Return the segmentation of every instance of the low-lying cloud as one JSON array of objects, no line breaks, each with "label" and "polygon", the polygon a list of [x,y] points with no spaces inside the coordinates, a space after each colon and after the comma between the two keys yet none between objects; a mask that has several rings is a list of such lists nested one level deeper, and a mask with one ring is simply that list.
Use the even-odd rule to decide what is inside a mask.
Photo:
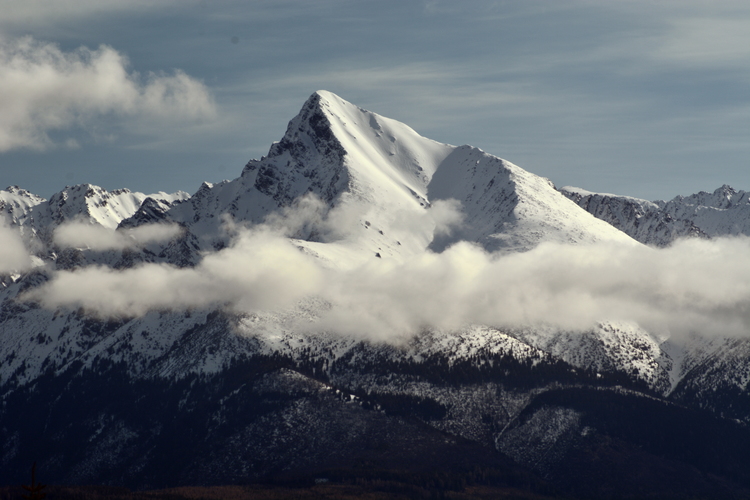
[{"label": "low-lying cloud", "polygon": [[0,274],[4,274],[23,271],[31,267],[32,263],[30,256],[19,234],[14,230],[6,225],[5,221],[0,216]]},{"label": "low-lying cloud", "polygon": [[87,248],[98,251],[107,250],[120,250],[138,247],[153,243],[165,242],[177,237],[184,231],[178,224],[147,224],[133,228],[113,230],[100,225],[79,221],[73,221],[62,224],[55,230],[53,239],[56,244],[62,247]]},{"label": "low-lying cloud", "polygon": [[301,252],[287,240],[263,228],[255,231],[243,232],[230,247],[207,256],[195,268],[179,268],[166,264],[146,264],[123,270],[115,270],[102,266],[92,266],[72,271],[58,272],[50,282],[30,292],[26,298],[39,301],[47,307],[71,306],[80,307],[100,316],[139,316],[150,310],[177,309],[223,305],[244,311],[271,310],[289,307],[301,299],[323,289],[323,271],[313,258]]},{"label": "low-lying cloud", "polygon": [[546,243],[528,252],[513,254],[489,254],[474,245],[462,241],[439,254],[426,252],[402,264],[374,261],[351,272],[340,274],[327,281],[327,288],[319,292],[334,305],[316,326],[351,334],[374,335],[381,338],[410,335],[424,328],[456,329],[469,324],[483,324],[501,327],[550,326],[573,331],[586,330],[603,321],[635,322],[653,333],[678,335],[692,333],[738,335],[750,335],[750,238],[681,241],[666,250],[641,246],[627,247],[609,243],[582,245]]},{"label": "low-lying cloud", "polygon": [[54,131],[66,130],[75,127],[86,129],[98,120],[109,116],[134,117],[143,120],[160,120],[175,124],[213,119],[217,113],[211,94],[203,83],[178,70],[170,74],[151,73],[144,75],[129,71],[127,58],[112,47],[101,45],[97,50],[84,47],[65,53],[57,45],[38,41],[30,37],[7,39],[0,37],[0,116],[0,152],[21,148],[43,149],[55,145],[49,134]]},{"label": "low-lying cloud", "polygon": [[[287,237],[307,239],[312,234],[316,240],[327,242],[338,241],[357,236],[357,228],[363,220],[367,220],[372,207],[353,196],[344,196],[333,209],[329,205],[311,192],[299,197],[290,205],[268,215],[265,220],[265,225],[270,231]],[[460,201],[453,199],[433,201],[429,210],[392,209],[390,220],[384,221],[391,229],[397,232],[421,233],[431,228],[434,237],[449,237],[454,229],[462,223],[465,217]],[[233,225],[232,221],[226,220],[225,228]]]},{"label": "low-lying cloud", "polygon": [[695,239],[680,241],[665,249],[604,243],[584,245],[545,243],[526,253],[491,254],[472,244],[463,241],[438,254],[428,250],[400,261],[376,258],[352,269],[336,270],[298,249],[292,241],[263,225],[251,230],[240,230],[232,246],[206,256],[196,268],[182,269],[163,264],[147,264],[124,270],[94,267],[56,273],[53,279],[27,296],[49,307],[82,307],[101,316],[138,316],[149,310],[221,306],[243,312],[291,310],[305,298],[321,299],[330,306],[320,310],[314,324],[306,320],[298,327],[384,340],[405,338],[427,328],[451,330],[473,323],[500,327],[551,326],[573,331],[586,330],[603,321],[632,321],[657,334],[700,334],[750,335],[750,239],[743,237],[708,241]]}]

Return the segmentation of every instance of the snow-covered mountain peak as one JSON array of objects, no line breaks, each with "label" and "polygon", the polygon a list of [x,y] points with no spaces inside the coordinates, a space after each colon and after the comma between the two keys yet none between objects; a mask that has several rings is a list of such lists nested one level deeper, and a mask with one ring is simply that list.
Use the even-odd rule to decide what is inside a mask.
[{"label": "snow-covered mountain peak", "polygon": [[45,201],[44,198],[38,196],[16,185],[12,185],[7,187],[4,191],[0,191],[0,193],[5,193],[9,195],[17,195],[22,197],[39,199],[40,200]]},{"label": "snow-covered mountain peak", "polygon": [[[325,104],[321,100],[321,95],[315,92],[305,103],[296,117],[289,122],[286,132],[280,141],[273,144],[270,149],[268,155],[263,159],[273,159],[280,158],[286,154],[296,159],[310,161],[322,156],[331,158],[336,163],[341,163],[345,152],[341,144],[332,132],[329,119],[323,108]],[[246,171],[255,169],[252,160],[246,167]]]},{"label": "snow-covered mountain peak", "polygon": [[46,201],[45,199],[17,186],[10,186],[4,190],[0,190],[0,217],[5,216],[9,219],[8,222],[12,225],[17,225],[33,207]]},{"label": "snow-covered mountain peak", "polygon": [[[354,175],[354,183],[365,189],[361,194],[366,194],[366,185],[385,181],[396,185],[412,194],[426,200],[426,187],[438,166],[454,147],[422,137],[407,125],[363,109],[330,92],[321,90],[314,93],[306,102],[297,116],[291,120],[283,138],[271,147],[267,159],[280,158],[287,154],[300,163],[319,163],[321,158],[325,158],[335,165],[346,166],[347,175]],[[250,162],[245,170],[252,170],[256,163]]]},{"label": "snow-covered mountain peak", "polygon": [[162,192],[148,195],[143,193],[133,192],[127,189],[120,189],[109,191],[93,184],[82,184],[67,187],[61,191],[52,195],[47,203],[39,206],[36,211],[36,216],[49,217],[57,224],[67,221],[83,218],[111,229],[115,229],[121,221],[133,215],[141,205],[145,199],[150,197],[170,203],[188,198],[189,194],[182,192],[170,194]]},{"label": "snow-covered mountain peak", "polygon": [[[456,147],[422,137],[407,125],[363,109],[327,91],[318,91],[307,100],[298,115],[291,120],[282,139],[272,145],[267,156],[248,162],[240,178],[214,186],[206,184],[186,203],[171,209],[167,217],[192,228],[204,249],[221,246],[220,222],[226,213],[235,220],[253,224],[263,222],[269,214],[286,210],[310,192],[325,204],[318,215],[324,219],[335,206],[334,231],[338,236],[332,240],[323,235],[327,229],[306,224],[292,236],[299,239],[330,243],[345,234],[348,246],[370,255],[389,256],[404,255],[423,250],[433,240],[435,223],[425,212],[433,201],[455,199],[462,204],[467,223],[451,237],[432,246],[438,249],[460,239],[479,242],[488,249],[525,250],[547,240],[573,243],[612,240],[633,243],[631,239],[582,211],[554,189],[551,182],[471,146]],[[325,246],[302,244],[318,255],[326,254]]]},{"label": "snow-covered mountain peak", "polygon": [[319,90],[307,100],[298,115],[291,120],[282,139],[272,145],[267,156],[249,161],[238,179],[213,186],[206,184],[187,202],[169,211],[168,218],[191,228],[205,250],[225,243],[220,228],[225,213],[235,221],[253,224],[264,222],[270,214],[282,212],[297,204],[302,196],[311,195],[323,204],[307,214],[318,220],[289,235],[300,239],[330,242],[346,238],[350,247],[365,251],[368,256],[403,254],[424,249],[432,238],[432,225],[413,222],[423,218],[427,206],[427,185],[438,166],[454,148],[422,137],[406,125],[362,109],[329,92]]},{"label": "snow-covered mountain peak", "polygon": [[53,234],[60,225],[69,222],[83,222],[115,230],[122,221],[131,217],[139,210],[144,201],[152,200],[144,210],[152,212],[164,212],[173,204],[189,198],[189,194],[181,191],[171,194],[160,192],[148,195],[124,189],[110,191],[89,183],[66,187],[53,195],[47,200],[15,186],[0,192],[0,216],[4,214],[7,221],[22,234],[27,248],[34,254],[40,256],[47,254],[51,249]]},{"label": "snow-covered mountain peak", "polygon": [[730,235],[750,235],[750,193],[736,190],[728,185],[724,185],[709,193],[704,191],[688,196],[677,196],[669,201],[650,201],[619,195],[589,192],[581,189],[566,187],[561,189],[561,193],[598,218],[606,221],[643,243],[659,246],[666,246],[678,238],[687,237],[707,238]]},{"label": "snow-covered mountain peak", "polygon": [[709,193],[704,191],[688,196],[677,196],[668,202],[661,202],[662,206],[686,205],[694,207],[706,207],[724,210],[732,208],[737,206],[750,204],[750,193],[743,191],[738,191],[726,184]]},{"label": "snow-covered mountain peak", "polygon": [[545,241],[554,241],[564,243],[589,243],[599,241],[615,241],[630,245],[635,242],[626,235],[580,210],[558,192],[549,180],[531,173],[505,160],[488,154],[473,146],[462,146],[457,148],[443,161],[429,186],[430,200],[455,198],[461,201],[466,218],[463,225],[450,236],[434,241],[432,247],[438,250],[458,240],[477,241],[490,251],[502,249],[506,251],[528,250]]},{"label": "snow-covered mountain peak", "polygon": [[[419,456],[447,456],[443,444],[460,436],[462,458],[488,445],[523,464],[576,460],[595,447],[604,461],[644,463],[658,472],[675,463],[659,462],[667,443],[679,443],[677,457],[711,448],[721,427],[664,400],[750,423],[750,339],[672,335],[684,326],[693,307],[699,319],[742,318],[742,303],[732,297],[732,279],[706,280],[700,267],[645,249],[596,214],[642,241],[668,244],[677,234],[750,234],[748,194],[728,187],[660,203],[566,187],[558,192],[550,181],[475,147],[445,145],[423,137],[406,125],[362,109],[327,91],[312,94],[266,157],[250,161],[237,179],[202,184],[192,196],[111,191],[89,184],[67,187],[47,201],[15,186],[0,192],[0,219],[9,216],[11,228],[1,226],[0,251],[25,246],[32,259],[0,268],[0,283],[0,393],[0,441],[10,444],[0,457],[6,477],[18,477],[28,464],[27,449],[45,449],[45,470],[57,463],[61,485],[93,479],[114,482],[126,469],[138,486],[157,477],[184,435],[197,436],[190,454],[206,462],[185,465],[188,480],[218,481],[200,470],[226,470],[223,457],[252,457],[234,468],[242,481],[302,457],[318,465],[321,454],[335,455],[335,467],[349,459],[340,451],[394,449],[394,429],[405,428],[406,449],[416,449]],[[641,450],[684,417],[695,421],[658,445],[658,457]],[[412,439],[412,429],[434,428],[438,450]],[[657,429],[656,434],[614,434],[615,453],[608,452],[609,429]],[[707,302],[695,289],[730,290]],[[705,446],[683,447],[706,429]],[[436,255],[455,242],[478,243],[493,256],[465,243]],[[621,425],[640,415],[648,417],[645,425]],[[62,410],[72,409],[71,418],[48,419]],[[733,439],[721,440],[721,455]],[[536,248],[522,255],[501,255]]]},{"label": "snow-covered mountain peak", "polygon": [[377,170],[396,170],[396,175],[389,173],[395,180],[403,182],[418,192],[423,193],[433,174],[443,160],[453,150],[452,146],[434,141],[421,136],[408,125],[361,108],[328,91],[318,91],[310,98],[318,103],[319,108],[328,119],[332,132],[342,145],[352,162],[363,163],[368,159]]}]

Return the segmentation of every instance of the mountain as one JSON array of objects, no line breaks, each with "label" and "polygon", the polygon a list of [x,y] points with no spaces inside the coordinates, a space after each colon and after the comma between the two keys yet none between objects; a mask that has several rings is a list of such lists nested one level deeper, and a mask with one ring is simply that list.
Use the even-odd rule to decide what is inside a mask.
[{"label": "mountain", "polygon": [[[666,203],[595,194],[569,188],[557,191],[551,182],[471,146],[450,146],[422,137],[406,125],[362,109],[327,91],[313,93],[266,156],[248,162],[235,180],[202,184],[193,195],[108,191],[89,185],[67,187],[48,201],[15,187],[0,192],[0,207],[9,229],[36,259],[33,265],[0,277],[0,483],[15,483],[35,460],[46,483],[123,485],[136,488],[247,483],[260,480],[407,483],[443,491],[471,486],[525,488],[533,494],[585,498],[745,498],[750,494],[748,342],[738,338],[670,337],[632,322],[605,319],[581,332],[533,322],[525,326],[470,324],[447,328],[403,321],[411,305],[455,306],[437,299],[473,277],[477,270],[456,255],[495,262],[508,256],[532,258],[539,247],[555,250],[601,244],[611,251],[667,244],[679,234],[737,234],[747,197],[728,189],[726,200],[702,194]],[[94,231],[101,244],[69,243],[60,235],[73,223]],[[332,327],[332,288],[350,309],[340,330]],[[437,268],[438,280],[415,296],[402,275],[424,280]],[[385,325],[413,325],[408,333],[368,331],[373,318]],[[393,298],[407,307],[387,309]]]},{"label": "mountain", "polygon": [[[214,185],[205,183],[188,202],[169,211],[164,217],[184,225],[199,238],[202,248],[212,248],[225,244],[220,229],[227,216],[240,223],[261,223],[270,214],[292,205],[304,195],[314,195],[322,204],[314,206],[319,217],[325,217],[333,209],[354,214],[358,221],[339,228],[330,228],[316,220],[300,227],[294,235],[302,240],[329,242],[342,239],[359,251],[368,250],[370,254],[388,255],[419,251],[428,245],[433,229],[427,224],[406,230],[399,227],[396,217],[418,218],[428,204],[426,187],[438,165],[453,147],[423,138],[405,125],[357,107],[330,93],[321,91],[313,94],[289,125],[283,138],[271,147],[267,156],[248,162],[238,179]],[[348,234],[334,234],[345,229]]]},{"label": "mountain", "polygon": [[[549,181],[471,146],[457,147],[439,143],[420,136],[406,125],[362,109],[329,92],[319,91],[312,95],[289,125],[283,138],[271,147],[267,156],[248,162],[239,178],[216,185],[204,184],[189,201],[170,210],[163,218],[185,225],[202,241],[201,249],[222,246],[220,228],[227,214],[236,221],[260,223],[271,213],[292,205],[303,195],[311,194],[322,201],[321,216],[334,212],[351,214],[358,220],[346,226],[347,234],[341,235],[341,224],[333,230],[322,224],[302,226],[294,236],[306,241],[345,242],[348,247],[380,255],[397,257],[420,252],[431,244],[443,248],[457,241],[474,241],[490,251],[505,248],[516,251],[532,248],[542,241],[589,242],[604,240],[629,241],[626,236],[577,209],[554,189]],[[458,199],[465,215],[461,228],[448,237],[433,242],[434,223],[424,216],[425,208],[439,200]]]},{"label": "mountain", "polygon": [[568,187],[561,188],[560,192],[596,217],[609,223],[644,244],[659,246],[666,246],[679,238],[691,237],[708,238],[720,236],[750,235],[750,193],[736,190],[725,184],[712,193],[702,192],[688,196],[678,196],[669,201],[648,201],[630,197],[589,192],[578,188]]},{"label": "mountain", "polygon": [[19,225],[21,220],[28,214],[32,207],[40,204],[46,200],[42,198],[16,186],[10,186],[5,190],[0,192],[0,211],[9,219],[9,223],[15,225]]},{"label": "mountain", "polygon": [[53,234],[62,225],[73,222],[113,230],[124,220],[133,216],[139,209],[152,203],[159,203],[169,207],[186,199],[189,195],[183,192],[169,194],[162,192],[150,195],[121,189],[110,192],[98,186],[84,184],[65,188],[47,200],[13,185],[0,193],[0,213],[6,213],[6,222],[18,231],[30,252],[55,265],[64,267],[72,265],[70,259],[79,260],[80,250],[62,249],[53,239]]},{"label": "mountain", "polygon": [[149,198],[171,204],[186,199],[189,195],[183,192],[169,194],[162,192],[150,195],[130,191],[126,189],[121,189],[110,192],[100,187],[89,184],[83,184],[66,188],[54,194],[48,201],[14,185],[0,192],[0,208],[10,216],[10,223],[15,226],[31,227],[37,232],[46,234],[65,221],[84,220],[111,229],[116,228],[121,221],[130,217],[139,209],[145,200]]}]

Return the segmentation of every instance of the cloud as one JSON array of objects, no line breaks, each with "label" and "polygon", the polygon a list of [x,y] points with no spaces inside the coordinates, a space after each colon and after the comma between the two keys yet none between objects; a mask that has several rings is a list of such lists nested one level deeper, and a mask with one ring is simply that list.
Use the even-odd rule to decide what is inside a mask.
[{"label": "cloud", "polygon": [[265,221],[271,230],[279,234],[289,237],[307,237],[312,231],[319,232],[328,232],[330,225],[328,221],[331,211],[326,203],[312,193],[308,193],[294,200],[293,204],[287,207],[282,207],[279,211],[270,213]]},{"label": "cloud", "polygon": [[262,227],[254,231],[242,230],[232,246],[207,256],[194,268],[178,268],[165,264],[147,264],[121,271],[99,266],[89,267],[70,272],[57,272],[51,282],[28,293],[26,298],[40,302],[47,307],[81,307],[98,316],[139,316],[150,310],[187,308],[225,305],[242,311],[273,310],[288,307],[304,297],[315,293],[323,287],[322,271],[312,257],[301,252],[287,240]]},{"label": "cloud", "polygon": [[[470,324],[482,324],[505,328],[548,326],[570,331],[583,331],[607,320],[635,323],[659,335],[713,334],[747,336],[750,330],[750,238],[728,238],[709,241],[695,239],[680,241],[666,249],[603,243],[584,245],[545,243],[528,252],[512,254],[491,254],[468,242],[460,242],[440,253],[426,250],[401,260],[373,258],[358,266],[337,269],[299,250],[281,231],[281,219],[274,219],[276,227],[265,225],[239,230],[232,246],[206,256],[196,268],[182,269],[163,264],[147,264],[124,270],[95,267],[57,272],[50,281],[25,296],[48,307],[81,307],[98,316],[137,316],[153,309],[182,309],[198,307],[225,307],[238,312],[293,311],[302,299],[313,298],[328,304],[311,324],[307,316],[296,327],[308,331],[326,331],[380,340],[399,340],[427,329],[454,330]],[[297,224],[301,219],[289,213],[287,220]],[[445,208],[454,220],[449,204]]]},{"label": "cloud", "polygon": [[697,67],[722,67],[730,65],[735,65],[746,69],[750,58],[750,35],[747,16],[743,18],[697,18],[679,19],[672,22],[663,40],[662,45],[652,54],[660,60]]},{"label": "cloud", "polygon": [[406,337],[425,328],[456,329],[469,324],[482,324],[510,328],[545,325],[572,331],[586,330],[603,321],[635,322],[653,333],[679,335],[694,333],[748,336],[750,329],[750,238],[712,240],[684,240],[667,249],[607,244],[577,245],[546,243],[528,252],[508,255],[494,255],[466,242],[458,243],[440,254],[425,252],[402,264],[376,261],[328,280],[329,287],[321,292],[333,306],[314,327],[379,338]]},{"label": "cloud", "polygon": [[[278,234],[288,237],[306,239],[312,238],[317,241],[328,242],[338,241],[357,236],[357,228],[362,220],[366,220],[372,208],[368,203],[348,194],[341,197],[334,208],[330,208],[327,204],[314,194],[310,192],[298,198],[290,205],[268,215],[264,221],[270,230]],[[402,210],[394,209],[391,216],[385,218],[389,227],[397,232],[409,232],[414,233],[423,231],[425,227],[433,227],[435,235],[450,235],[453,229],[463,221],[464,217],[460,201],[453,199],[435,201],[429,210]],[[381,218],[383,214],[373,214],[373,218]]]},{"label": "cloud", "polygon": [[24,245],[20,235],[14,230],[6,225],[5,221],[0,216],[0,248],[0,273],[8,273],[24,271],[29,268],[32,264],[30,256]]},{"label": "cloud", "polygon": [[698,0],[651,2],[639,0],[603,3],[589,0],[578,0],[580,4],[593,12],[599,11],[609,19],[619,19],[620,23],[612,25],[616,35],[604,39],[604,43],[600,43],[581,53],[585,58],[566,62],[584,62],[587,57],[590,62],[618,62],[618,70],[624,75],[639,73],[663,74],[667,78],[673,78],[670,73],[676,69],[689,70],[700,76],[704,70],[731,70],[735,79],[739,73],[747,77],[750,54],[750,34],[746,28],[750,17],[750,8],[746,2],[731,0],[723,2],[709,2]]},{"label": "cloud", "polygon": [[174,5],[176,0],[132,0],[125,2],[114,0],[25,0],[21,2],[10,0],[0,0],[0,9],[3,13],[0,23],[5,24],[23,23],[27,24],[59,23],[61,19],[81,19],[103,14],[116,14],[131,11],[148,11],[165,6]]},{"label": "cloud", "polygon": [[462,211],[461,201],[454,199],[448,199],[444,200],[437,200],[433,202],[430,210],[425,212],[431,217],[434,222],[435,226],[434,232],[435,236],[451,235],[454,229],[459,226],[464,221],[465,215]]},{"label": "cloud", "polygon": [[178,224],[148,224],[129,229],[112,230],[97,224],[90,224],[85,222],[73,221],[62,224],[55,230],[53,238],[55,244],[63,247],[88,248],[94,250],[119,250],[141,246],[151,243],[168,241],[180,235],[184,231]]},{"label": "cloud", "polygon": [[215,105],[206,85],[177,69],[171,74],[150,73],[144,76],[128,70],[128,59],[112,47],[102,45],[94,50],[84,47],[71,52],[63,52],[57,45],[38,41],[30,37],[14,39],[0,39],[0,109],[4,110],[0,117],[0,152],[21,148],[44,149],[54,145],[50,132],[80,127],[84,129],[109,116],[128,117],[137,121],[155,121],[176,124],[214,119],[216,113]]}]

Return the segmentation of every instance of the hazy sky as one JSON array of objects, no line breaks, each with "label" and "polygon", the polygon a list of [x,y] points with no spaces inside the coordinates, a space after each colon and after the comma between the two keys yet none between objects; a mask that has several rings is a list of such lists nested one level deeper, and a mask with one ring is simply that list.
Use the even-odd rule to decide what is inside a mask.
[{"label": "hazy sky", "polygon": [[0,0],[0,189],[15,184],[46,197],[68,185],[89,182],[110,189],[125,187],[139,191],[195,191],[201,182],[237,177],[248,159],[263,156],[312,92],[325,88],[362,107],[406,123],[426,137],[456,145],[468,143],[563,185],[654,199],[712,189],[726,183],[742,190],[750,187],[750,2],[741,1],[648,0],[462,1],[318,0],[228,1]]}]

